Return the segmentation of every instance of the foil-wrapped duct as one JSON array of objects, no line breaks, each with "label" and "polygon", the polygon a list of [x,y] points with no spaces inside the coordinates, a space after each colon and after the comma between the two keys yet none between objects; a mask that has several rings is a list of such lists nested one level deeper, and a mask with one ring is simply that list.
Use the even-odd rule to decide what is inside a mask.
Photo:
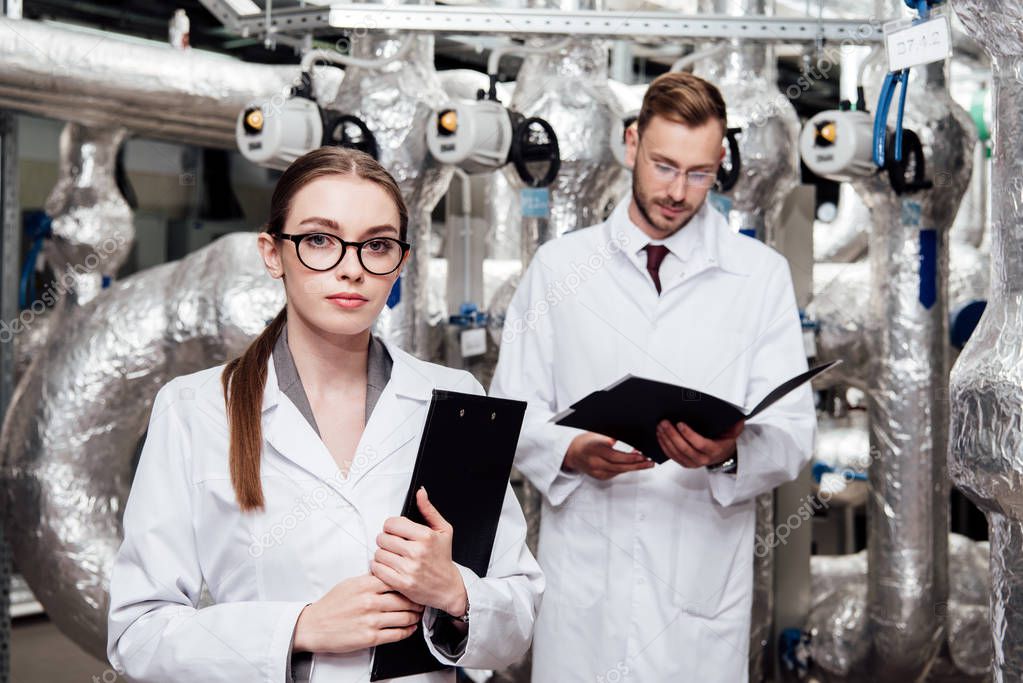
[{"label": "foil-wrapped duct", "polygon": [[398,182],[409,209],[409,240],[414,246],[400,280],[400,300],[394,308],[386,309],[376,324],[378,333],[417,356],[429,360],[442,358],[443,320],[429,319],[428,291],[431,227],[431,212],[448,187],[452,170],[433,159],[426,145],[426,129],[435,106],[447,99],[433,64],[434,40],[432,36],[394,35],[383,32],[371,32],[353,43],[352,56],[364,59],[378,59],[394,55],[403,45],[403,41],[414,41],[404,58],[376,68],[350,66],[334,101],[325,107],[361,118],[376,138],[380,161]]},{"label": "foil-wrapped duct", "polygon": [[[853,672],[858,662],[868,656],[866,599],[867,591],[867,551],[851,555],[811,557],[812,605],[806,629],[811,638],[812,676],[822,682],[875,680],[869,673],[858,676]],[[947,602],[934,605],[934,612],[945,621],[948,634],[948,647],[935,662],[926,679],[929,683],[980,683],[989,680],[991,665],[990,634],[985,623],[988,611],[987,600],[989,582],[987,568],[989,550],[986,542],[976,542],[956,534],[950,534],[947,541],[949,552],[949,594]]]},{"label": "foil-wrapped duct", "polygon": [[827,222],[815,220],[813,235],[814,243],[814,260],[820,262],[848,263],[858,260],[866,254],[871,219],[869,210],[851,183],[841,183],[836,215],[832,221]]},{"label": "foil-wrapped duct", "polygon": [[1018,145],[1023,133],[1023,6],[1016,0],[954,0],[953,6],[966,30],[991,56],[994,104],[991,230],[992,278],[986,313],[953,368],[950,385],[951,421],[948,461],[952,481],[987,514],[991,539],[991,628],[994,682],[1023,680],[1023,446],[1023,428],[1020,423],[1023,403],[1023,257],[1023,159]]},{"label": "foil-wrapped duct", "polygon": [[116,282],[85,305],[68,307],[59,334],[53,334],[19,384],[7,414],[0,440],[6,531],[18,566],[46,611],[61,631],[97,658],[105,658],[109,571],[122,536],[120,519],[133,476],[134,462],[156,391],[171,378],[214,365],[240,353],[285,304],[281,283],[267,276],[252,233],[231,234],[177,262],[161,265]]},{"label": "foil-wrapped duct", "polygon": [[[871,377],[870,371],[871,353],[868,347],[868,305],[871,288],[870,264],[867,259],[851,263],[817,263],[814,267],[814,298],[806,310],[820,325],[817,344],[819,362],[841,358],[844,362],[814,382],[820,388],[845,384],[866,390]],[[948,311],[955,311],[972,302],[987,299],[989,278],[989,258],[987,253],[965,242],[951,241],[949,245]]]},{"label": "foil-wrapped duct", "polygon": [[[548,219],[527,219],[523,222],[522,255],[526,264],[539,245],[573,230],[604,221],[607,207],[616,202],[621,188],[616,185],[624,170],[615,162],[610,146],[610,135],[615,119],[622,114],[618,100],[608,86],[608,50],[606,42],[587,39],[574,39],[558,51],[527,56],[520,69],[511,103],[513,109],[528,117],[540,117],[549,122],[557,135],[561,158],[560,172],[550,189],[550,214]],[[512,170],[505,170],[514,187],[522,187],[521,182]]]},{"label": "foil-wrapped duct", "polygon": [[128,132],[122,128],[92,129],[73,122],[65,125],[60,138],[59,177],[45,204],[46,213],[52,218],[53,238],[46,243],[44,254],[54,276],[54,281],[41,296],[52,287],[62,297],[69,288],[78,303],[85,303],[99,294],[104,277],[112,278],[127,256],[134,242],[133,212],[118,189],[115,174],[117,153]]},{"label": "foil-wrapped duct", "polygon": [[[298,66],[271,66],[247,63],[219,54],[195,49],[178,50],[164,44],[98,31],[24,20],[0,19],[0,108],[82,123],[97,128],[122,127],[148,136],[183,143],[234,149],[237,113],[251,101],[265,99],[270,105],[283,100],[299,78]],[[322,100],[331,100],[342,78],[338,69],[317,69],[317,97]]]},{"label": "foil-wrapped duct", "polygon": [[[869,383],[867,390],[871,434],[870,497],[868,503],[868,574],[864,629],[855,633],[866,640],[852,645],[841,670],[830,670],[857,680],[903,682],[924,680],[945,641],[945,623],[934,606],[948,602],[947,505],[947,476],[944,457],[947,442],[948,320],[948,231],[970,177],[975,139],[971,120],[948,94],[944,62],[913,70],[904,125],[920,135],[929,174],[936,182],[932,189],[896,196],[883,174],[856,183],[873,216],[869,246],[871,293],[866,321]],[[876,90],[885,69],[878,58],[866,71],[865,83],[873,86],[867,101],[876,101]],[[824,668],[842,658],[821,653]],[[900,12],[904,3],[887,0],[882,4]],[[839,601],[830,606],[847,613],[850,602]]]},{"label": "foil-wrapped duct", "polygon": [[[796,113],[789,101],[777,88],[777,71],[773,47],[763,42],[730,39],[726,53],[696,63],[694,73],[714,83],[721,91],[727,106],[729,127],[742,128],[737,140],[742,164],[740,176],[734,187],[724,195],[730,203],[729,222],[735,230],[753,230],[758,238],[773,245],[779,216],[785,199],[799,181],[798,137],[800,126]],[[700,13],[735,16],[753,16],[774,15],[774,0],[699,0]]]}]

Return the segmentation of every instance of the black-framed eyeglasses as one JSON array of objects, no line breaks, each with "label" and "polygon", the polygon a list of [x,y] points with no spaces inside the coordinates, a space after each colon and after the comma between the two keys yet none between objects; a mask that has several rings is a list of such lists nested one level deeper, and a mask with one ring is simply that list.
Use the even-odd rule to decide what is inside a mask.
[{"label": "black-framed eyeglasses", "polygon": [[295,244],[298,257],[301,263],[309,269],[317,271],[327,271],[336,267],[343,259],[349,246],[355,248],[358,259],[364,270],[375,275],[386,275],[392,273],[400,266],[405,255],[411,249],[411,244],[394,238],[386,237],[375,237],[359,242],[346,241],[333,234],[317,232],[302,234],[275,233],[274,238],[289,240]]}]

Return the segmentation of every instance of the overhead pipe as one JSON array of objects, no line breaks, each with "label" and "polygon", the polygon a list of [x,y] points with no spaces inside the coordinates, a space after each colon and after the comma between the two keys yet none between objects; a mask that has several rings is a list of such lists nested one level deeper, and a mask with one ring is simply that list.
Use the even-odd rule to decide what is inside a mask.
[{"label": "overhead pipe", "polygon": [[[112,33],[34,21],[0,18],[0,108],[75,122],[94,128],[122,127],[138,134],[180,143],[235,149],[235,123],[239,110],[254,100],[282,101],[299,78],[298,66],[270,66],[243,62],[224,55],[196,49],[180,50],[170,46]],[[317,70],[318,97],[329,100],[335,94],[343,74],[335,68]]]}]

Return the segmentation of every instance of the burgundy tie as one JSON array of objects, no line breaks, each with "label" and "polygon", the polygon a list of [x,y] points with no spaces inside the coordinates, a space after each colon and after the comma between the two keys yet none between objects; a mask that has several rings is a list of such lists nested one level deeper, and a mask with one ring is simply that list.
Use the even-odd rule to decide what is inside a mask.
[{"label": "burgundy tie", "polygon": [[661,293],[661,285],[659,277],[659,269],[664,259],[669,252],[669,249],[663,245],[648,244],[645,248],[647,252],[647,269],[652,278],[658,293]]}]

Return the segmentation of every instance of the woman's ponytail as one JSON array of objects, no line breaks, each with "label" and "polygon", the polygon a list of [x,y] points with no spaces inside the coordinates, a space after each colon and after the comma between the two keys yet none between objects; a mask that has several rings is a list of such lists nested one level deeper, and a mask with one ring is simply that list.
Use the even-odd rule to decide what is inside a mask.
[{"label": "woman's ponytail", "polygon": [[277,339],[286,324],[286,311],[285,307],[248,348],[243,355],[227,363],[222,376],[222,380],[230,439],[229,455],[230,473],[237,500],[242,511],[263,510],[264,502],[260,473],[262,446],[261,417],[268,362]]}]

